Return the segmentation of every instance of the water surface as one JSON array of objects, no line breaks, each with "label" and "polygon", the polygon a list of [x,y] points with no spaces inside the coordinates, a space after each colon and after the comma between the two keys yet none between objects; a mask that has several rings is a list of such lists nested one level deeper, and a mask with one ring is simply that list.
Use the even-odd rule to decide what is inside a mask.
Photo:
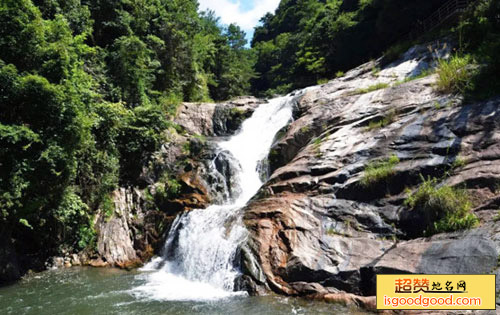
[{"label": "water surface", "polygon": [[274,315],[285,314],[363,314],[362,312],[336,305],[299,299],[273,296],[261,297],[236,296],[210,301],[177,301],[159,300],[135,294],[133,288],[146,284],[146,272],[135,271],[131,272],[114,269],[73,268],[69,269],[52,270],[41,273],[29,275],[17,283],[9,286],[0,288],[0,314],[51,314],[174,314],[270,314]]}]

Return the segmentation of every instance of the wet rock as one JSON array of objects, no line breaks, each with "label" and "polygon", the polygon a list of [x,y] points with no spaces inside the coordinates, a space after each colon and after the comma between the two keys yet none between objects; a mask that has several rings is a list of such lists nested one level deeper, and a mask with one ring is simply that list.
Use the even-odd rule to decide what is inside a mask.
[{"label": "wet rock", "polygon": [[363,308],[369,310],[375,311],[377,309],[376,304],[376,297],[374,296],[369,297],[359,296],[343,292],[341,293],[337,293],[321,295],[317,298],[325,301],[330,303],[339,304],[347,306],[353,306]]},{"label": "wet rock", "polygon": [[46,262],[46,266],[47,268],[56,269],[63,268],[65,264],[65,260],[64,257],[52,257]]},{"label": "wet rock", "polygon": [[89,262],[89,266],[99,268],[110,267],[110,264],[107,262],[106,262],[100,258],[96,259]]},{"label": "wet rock", "polygon": [[294,283],[290,283],[291,287],[297,292],[302,295],[321,294],[328,294],[328,291],[324,287],[317,283],[303,282],[292,282]]}]

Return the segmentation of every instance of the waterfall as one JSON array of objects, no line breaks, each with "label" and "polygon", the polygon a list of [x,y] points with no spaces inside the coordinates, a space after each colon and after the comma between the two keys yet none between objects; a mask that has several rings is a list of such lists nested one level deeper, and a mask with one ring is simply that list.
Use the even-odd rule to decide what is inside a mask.
[{"label": "waterfall", "polygon": [[239,196],[220,205],[213,205],[203,210],[196,210],[180,214],[174,222],[168,236],[162,256],[155,259],[142,269],[149,272],[142,275],[147,278],[145,284],[132,290],[137,297],[159,300],[210,300],[224,298],[238,293],[234,293],[234,279],[239,274],[233,265],[238,246],[247,238],[247,232],[243,225],[241,210],[257,192],[263,183],[259,173],[260,163],[267,158],[277,132],[289,123],[292,118],[294,94],[276,98],[258,107],[250,118],[243,122],[239,132],[228,140],[218,144],[220,150],[229,152],[234,158],[237,177],[235,182],[238,186]]}]

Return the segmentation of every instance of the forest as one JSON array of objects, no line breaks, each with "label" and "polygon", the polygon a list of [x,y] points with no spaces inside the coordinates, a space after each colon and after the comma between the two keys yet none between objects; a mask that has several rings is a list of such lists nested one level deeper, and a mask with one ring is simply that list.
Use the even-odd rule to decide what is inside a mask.
[{"label": "forest", "polygon": [[[13,239],[20,252],[46,257],[59,253],[62,249],[81,250],[95,245],[94,215],[98,208],[112,207],[110,193],[119,187],[141,185],[139,178],[143,166],[177,128],[172,121],[180,102],[217,102],[244,95],[271,96],[326,81],[363,62],[379,57],[386,51],[399,52],[412,42],[407,36],[419,21],[445,2],[441,0],[424,1],[372,0],[282,0],[276,11],[262,18],[251,43],[247,43],[244,32],[236,25],[222,25],[214,12],[200,12],[197,0],[1,0],[0,10],[0,239]],[[495,83],[488,79],[500,69],[497,53],[500,49],[499,0],[484,1],[456,27],[446,30],[446,34],[460,39],[463,49],[460,54],[471,54],[477,63],[485,65],[477,79],[477,87]]]}]

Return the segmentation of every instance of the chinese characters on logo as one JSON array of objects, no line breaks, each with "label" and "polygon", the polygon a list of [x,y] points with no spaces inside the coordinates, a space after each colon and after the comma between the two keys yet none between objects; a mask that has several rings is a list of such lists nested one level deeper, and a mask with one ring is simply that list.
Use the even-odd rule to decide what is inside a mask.
[{"label": "chinese characters on logo", "polygon": [[426,278],[420,279],[414,279],[412,283],[412,279],[399,278],[395,280],[395,293],[417,293],[421,292],[426,293],[467,293],[466,288],[466,282],[462,280],[455,283],[451,281],[447,281],[442,284],[439,282],[434,282],[430,283],[430,280]]}]

